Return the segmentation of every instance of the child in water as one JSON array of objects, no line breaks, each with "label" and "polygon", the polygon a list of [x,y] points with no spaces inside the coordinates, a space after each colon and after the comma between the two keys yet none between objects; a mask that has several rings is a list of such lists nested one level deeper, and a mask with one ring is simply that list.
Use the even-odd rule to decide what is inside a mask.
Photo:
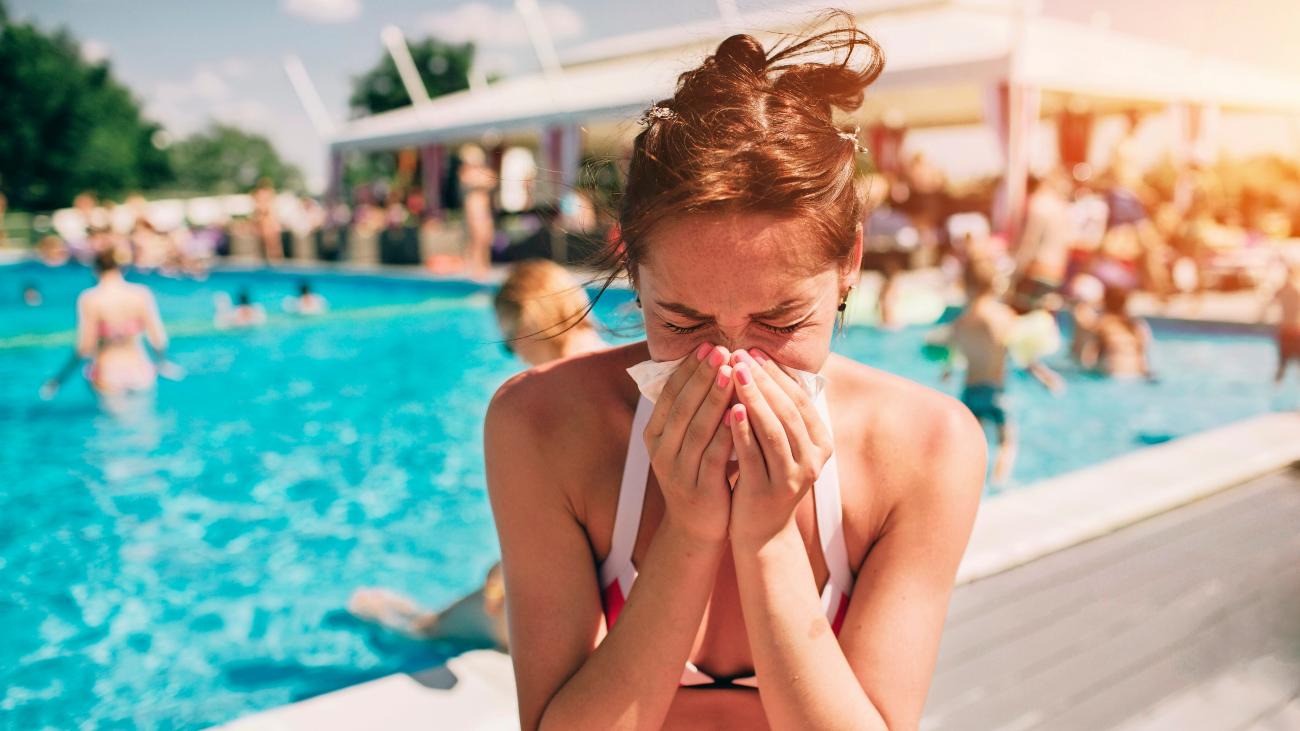
[{"label": "child in water", "polygon": [[[995,271],[987,260],[975,259],[968,264],[965,275],[968,304],[953,324],[949,341],[966,362],[965,384],[960,399],[982,424],[991,425],[997,429],[998,453],[992,473],[993,484],[1004,483],[1012,472],[1017,452],[1017,432],[1005,403],[1005,378],[1009,344],[1013,338],[1018,317],[1014,310],[999,298]],[[1026,370],[1053,393],[1059,393],[1064,387],[1060,376],[1036,359],[1026,364]],[[945,368],[943,376],[945,380],[951,375],[950,365]]]}]

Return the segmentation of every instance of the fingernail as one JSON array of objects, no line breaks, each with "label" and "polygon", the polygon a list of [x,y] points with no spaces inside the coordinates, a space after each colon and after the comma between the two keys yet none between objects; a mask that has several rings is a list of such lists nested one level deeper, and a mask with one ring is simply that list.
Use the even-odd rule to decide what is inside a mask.
[{"label": "fingernail", "polygon": [[741,385],[750,385],[752,382],[752,377],[746,364],[741,363],[734,368],[734,373],[737,380]]},{"label": "fingernail", "polygon": [[744,422],[746,417],[745,408],[743,405],[737,405],[732,412],[735,423],[740,423]]},{"label": "fingernail", "polygon": [[712,367],[717,368],[721,366],[726,360],[726,356],[716,347],[712,349],[712,350],[709,356],[709,363]]},{"label": "fingernail", "polygon": [[701,344],[697,349],[695,353],[695,357],[699,360],[703,360],[708,353],[711,348],[710,344]]},{"label": "fingernail", "polygon": [[725,388],[729,385],[731,380],[732,370],[729,366],[723,366],[719,369],[716,384],[720,388]]},{"label": "fingernail", "polygon": [[766,364],[769,359],[758,349],[751,349],[749,353],[755,361],[756,361],[761,365]]}]

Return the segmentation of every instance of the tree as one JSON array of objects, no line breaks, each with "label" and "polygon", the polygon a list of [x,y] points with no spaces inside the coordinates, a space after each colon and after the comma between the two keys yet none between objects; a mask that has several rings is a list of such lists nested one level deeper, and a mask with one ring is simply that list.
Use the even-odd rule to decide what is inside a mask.
[{"label": "tree", "polygon": [[169,149],[172,168],[175,172],[175,186],[183,192],[208,194],[242,192],[248,190],[263,179],[269,180],[276,188],[302,188],[302,176],[297,168],[281,159],[271,142],[263,136],[245,131],[229,125],[215,123],[206,130],[192,135],[173,144]]},{"label": "tree", "polygon": [[[431,98],[469,88],[468,76],[474,57],[474,46],[471,42],[461,45],[446,43],[431,37],[409,44],[412,59]],[[363,75],[353,79],[353,91],[349,101],[354,114],[374,114],[410,105],[411,101],[391,56],[385,53],[378,63]]]},{"label": "tree", "polygon": [[108,62],[86,63],[75,40],[63,30],[48,35],[31,25],[9,21],[5,7],[0,4],[0,184],[15,209],[39,210],[67,205],[77,193],[89,189],[108,196],[120,196],[129,191],[153,188],[170,180],[171,172],[166,154],[154,144],[160,127],[142,117],[141,106],[128,89],[114,79]]}]

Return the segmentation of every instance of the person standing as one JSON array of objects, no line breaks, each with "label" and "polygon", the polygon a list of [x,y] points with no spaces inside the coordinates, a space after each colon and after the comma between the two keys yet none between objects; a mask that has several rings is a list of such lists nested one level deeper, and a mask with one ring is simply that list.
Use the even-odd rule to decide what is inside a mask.
[{"label": "person standing", "polygon": [[463,213],[467,239],[466,271],[472,276],[482,276],[490,269],[491,247],[495,233],[492,208],[491,195],[497,183],[496,176],[488,166],[485,151],[476,145],[464,145],[459,152],[461,163],[459,179],[463,200]]}]

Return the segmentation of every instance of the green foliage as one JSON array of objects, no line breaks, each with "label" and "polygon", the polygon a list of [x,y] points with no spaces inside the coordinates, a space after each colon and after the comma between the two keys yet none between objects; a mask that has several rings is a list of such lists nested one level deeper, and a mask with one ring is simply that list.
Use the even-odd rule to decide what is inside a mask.
[{"label": "green foliage", "polygon": [[[461,45],[446,43],[431,37],[408,45],[415,65],[431,98],[469,88],[468,76],[475,50],[472,42]],[[374,114],[410,105],[411,101],[390,54],[385,53],[375,67],[353,80],[353,90],[349,103],[355,114]]]},{"label": "green foliage", "polygon": [[175,187],[183,192],[208,194],[245,192],[264,179],[268,180],[278,189],[302,189],[302,176],[295,166],[282,160],[269,140],[263,136],[223,124],[215,123],[206,130],[192,135],[172,145],[169,149],[172,168],[175,172]]},{"label": "green foliage", "polygon": [[166,154],[153,144],[159,126],[142,118],[139,102],[113,76],[107,63],[87,63],[81,56],[77,43],[64,31],[46,35],[32,25],[7,21],[4,6],[0,6],[0,157],[0,184],[15,209],[45,209],[68,205],[76,194],[87,189],[106,196],[119,197],[130,191],[153,188],[168,181],[172,175]]}]

